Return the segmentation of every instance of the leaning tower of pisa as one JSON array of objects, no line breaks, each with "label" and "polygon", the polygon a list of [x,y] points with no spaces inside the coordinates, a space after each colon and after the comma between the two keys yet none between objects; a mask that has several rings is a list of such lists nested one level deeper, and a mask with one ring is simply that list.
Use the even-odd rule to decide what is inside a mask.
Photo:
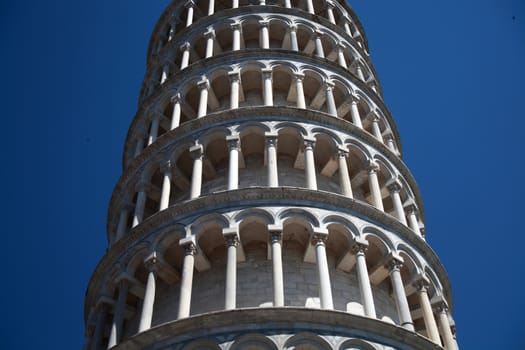
[{"label": "leaning tower of pisa", "polygon": [[382,97],[381,85],[371,63],[365,33],[351,6],[340,0],[191,0],[172,2],[160,18],[152,34],[138,108],[129,128],[123,154],[123,173],[115,187],[109,206],[107,225],[108,250],[97,267],[88,286],[85,303],[86,349],[279,350],[356,349],[456,349],[450,284],[444,267],[426,242],[422,200],[416,182],[402,160],[400,136]]}]

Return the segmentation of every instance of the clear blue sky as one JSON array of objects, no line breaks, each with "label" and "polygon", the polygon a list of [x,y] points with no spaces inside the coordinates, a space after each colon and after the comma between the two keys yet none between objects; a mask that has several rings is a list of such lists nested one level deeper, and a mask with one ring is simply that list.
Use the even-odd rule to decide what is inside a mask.
[{"label": "clear blue sky", "polygon": [[[2,129],[3,241],[2,258],[4,265],[0,288],[0,349],[79,349],[83,343],[83,306],[85,289],[92,272],[106,249],[105,224],[107,206],[113,187],[121,173],[121,156],[126,130],[137,108],[137,97],[145,70],[145,57],[150,33],[167,0],[22,1],[6,0],[0,2],[0,36]],[[524,148],[525,4],[522,0],[404,1],[354,0],[352,4],[365,27],[373,62],[382,82],[385,99],[398,124],[404,148],[404,159],[420,185],[425,205],[428,240],[448,270],[452,285],[460,347],[464,349],[525,349],[525,299],[523,291],[525,230],[521,216],[523,212]]]}]

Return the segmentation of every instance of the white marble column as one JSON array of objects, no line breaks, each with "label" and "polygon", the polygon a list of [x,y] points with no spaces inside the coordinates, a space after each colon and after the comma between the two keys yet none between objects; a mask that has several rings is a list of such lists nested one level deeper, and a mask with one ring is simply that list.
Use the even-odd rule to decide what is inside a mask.
[{"label": "white marble column", "polygon": [[457,346],[452,333],[448,316],[448,309],[447,304],[443,302],[438,305],[438,317],[440,332],[443,340],[445,350],[457,350]]},{"label": "white marble column", "polygon": [[[204,34],[205,40],[206,38],[206,43],[205,58],[208,58],[213,56],[213,51],[215,39],[215,31],[210,27]],[[212,1],[214,0],[209,0]]]},{"label": "white marble column", "polygon": [[315,48],[315,55],[321,58],[325,58],[324,49],[323,49],[321,37],[325,34],[318,30],[316,30],[313,35],[314,36]]},{"label": "white marble column", "polygon": [[345,17],[344,20],[344,29],[347,34],[351,37],[353,37],[352,34],[352,32],[350,26],[350,21],[349,19]]},{"label": "white marble column", "polygon": [[259,0],[259,5],[263,6],[266,5],[266,0]]},{"label": "white marble column", "polygon": [[181,70],[185,69],[189,64],[190,55],[190,51],[191,47],[189,43],[187,41],[180,46],[180,50],[182,51],[182,55],[180,69]]},{"label": "white marble column", "polygon": [[334,8],[334,4],[330,2],[327,2],[326,5],[326,10],[328,19],[331,23],[335,25],[336,23],[334,14],[333,10]]},{"label": "white marble column", "polygon": [[281,247],[282,243],[282,228],[274,227],[269,227],[270,240],[271,244],[272,262],[273,293],[273,306],[278,307],[284,306],[284,287],[283,276],[282,255],[282,251]]},{"label": "white marble column", "polygon": [[170,42],[173,38],[173,37],[176,33],[176,23],[174,22],[173,21],[170,25],[170,29],[168,35],[168,42]]},{"label": "white marble column", "polygon": [[380,123],[380,119],[379,117],[375,112],[374,114],[371,120],[372,120],[372,132],[375,138],[382,143],[384,143],[384,142],[380,128],[379,121]]},{"label": "white marble column", "polygon": [[241,26],[240,22],[236,22],[232,24],[231,25],[232,30],[233,34],[232,45],[232,50],[235,51],[240,50],[241,42]]},{"label": "white marble column", "polygon": [[317,190],[316,172],[315,167],[314,151],[313,151],[316,139],[312,137],[304,137],[304,150],[305,162],[305,166],[306,188],[313,190]]},{"label": "white marble column", "polygon": [[261,41],[259,45],[262,49],[269,49],[270,47],[270,27],[269,29],[270,24],[271,23],[266,20],[262,20],[258,22],[261,28],[260,31],[260,37],[259,37]]},{"label": "white marble column", "polygon": [[361,64],[357,63],[356,66],[356,73],[359,78],[361,81],[365,81],[365,78],[363,73]]},{"label": "white marble column", "polygon": [[270,68],[264,68],[266,69],[262,69],[263,83],[264,89],[263,93],[264,105],[267,106],[273,106],[273,94],[272,73],[272,69]]},{"label": "white marble column", "polygon": [[100,350],[102,339],[104,335],[104,330],[106,325],[107,313],[107,305],[100,301],[98,306],[97,304],[97,314],[96,325],[95,330],[91,342],[90,346],[91,350]]},{"label": "white marble column", "polygon": [[203,145],[198,144],[190,147],[189,152],[193,159],[193,168],[191,186],[190,195],[190,199],[198,198],[201,194],[202,179],[203,161]]},{"label": "white marble column", "polygon": [[269,27],[269,22],[266,20],[261,20],[260,22],[259,20],[260,28],[260,47],[263,49],[268,49],[270,48]]},{"label": "white marble column", "polygon": [[169,66],[170,65],[166,64],[163,66],[162,73],[160,83],[160,84],[164,84],[164,82],[168,79],[169,73]]},{"label": "white marble column", "polygon": [[121,279],[118,284],[118,289],[119,289],[117,302],[115,308],[112,324],[111,325],[110,334],[108,342],[108,349],[112,347],[117,345],[120,341],[122,337],[122,329],[124,317],[124,313],[126,305],[126,300],[128,293],[128,281],[124,279]]},{"label": "white marble column", "polygon": [[303,73],[295,73],[294,76],[295,76],[296,90],[296,106],[297,108],[306,109],[306,104],[305,100],[303,83],[304,75]]},{"label": "white marble column", "polygon": [[215,4],[215,0],[207,0],[209,1],[208,4],[209,5],[208,8],[208,14],[209,16],[214,14]]},{"label": "white marble column", "polygon": [[128,220],[129,218],[130,210],[130,206],[128,205],[124,205],[120,212],[119,220],[116,233],[116,237],[115,241],[117,241],[121,239],[124,235],[126,233]]},{"label": "white marble column", "polygon": [[333,93],[334,83],[329,81],[326,81],[324,86],[325,90],[327,109],[327,113],[335,117],[337,117],[337,107],[335,101],[335,99]]},{"label": "white marble column", "polygon": [[277,150],[278,134],[274,133],[266,132],[265,134],[266,144],[267,158],[268,180],[268,187],[279,187],[278,180],[278,173],[277,154]]},{"label": "white marble column", "polygon": [[180,95],[181,94],[177,93],[171,99],[172,104],[173,102],[173,109],[171,121],[170,130],[172,130],[176,128],[180,125],[181,114]]},{"label": "white marble column", "polygon": [[239,0],[232,0],[232,8],[238,8],[239,6]]},{"label": "white marble column", "polygon": [[185,7],[187,8],[187,12],[186,27],[188,27],[193,23],[194,11],[195,2],[192,0],[190,0],[186,2]]},{"label": "white marble column", "polygon": [[372,197],[372,203],[378,210],[384,211],[381,191],[378,178],[378,173],[380,169],[379,165],[374,161],[370,160],[367,165],[370,193]]},{"label": "white marble column", "polygon": [[178,319],[189,317],[190,313],[192,289],[193,281],[194,263],[196,251],[196,245],[193,237],[181,239],[179,243],[184,250],[184,256],[181,277],[179,304],[177,320]]},{"label": "white marble column", "polygon": [[138,333],[143,332],[151,328],[151,324],[153,315],[153,310],[155,299],[156,287],[157,267],[157,263],[156,256],[157,255],[153,254],[145,260],[145,264],[148,270],[148,275],[147,280],[140,318]]},{"label": "white marble column", "polygon": [[171,191],[172,168],[170,161],[167,161],[161,165],[161,173],[163,174],[163,178],[161,192],[159,207],[159,211],[165,210],[169,207],[169,203]]},{"label": "white marble column", "polygon": [[144,142],[143,138],[139,136],[139,138],[137,140],[135,148],[134,157],[136,157],[141,154],[142,151],[144,147]]},{"label": "white marble column", "polygon": [[294,51],[299,51],[299,49],[297,37],[297,26],[295,25],[291,25],[290,28],[290,42],[291,50]]},{"label": "white marble column", "polygon": [[364,239],[357,237],[354,242],[354,246],[352,247],[352,251],[356,256],[356,266],[361,298],[365,316],[372,318],[376,318],[376,314],[374,301],[367,267],[366,262],[366,258],[365,253],[368,248],[368,242]]},{"label": "white marble column", "polygon": [[147,197],[147,192],[149,185],[145,181],[141,181],[136,185],[137,197],[135,205],[135,209],[132,223],[132,227],[136,226],[142,222],[145,208],[145,204]]},{"label": "white marble column", "polygon": [[291,0],[286,0],[284,1],[285,5],[285,8],[290,8],[292,7],[291,2]]},{"label": "white marble column", "polygon": [[158,135],[158,131],[160,120],[160,115],[158,114],[156,114],[153,118],[151,122],[150,129],[150,133],[149,133],[147,145],[149,146],[150,145],[154,142],[156,141]]},{"label": "white marble column", "polygon": [[207,79],[204,79],[197,83],[200,92],[200,96],[199,100],[197,118],[199,118],[204,117],[207,113],[208,95],[209,83]]},{"label": "white marble column", "polygon": [[406,207],[409,225],[409,226],[418,236],[422,236],[421,235],[419,224],[417,217],[417,209],[415,205],[414,204],[410,204],[406,206]]},{"label": "white marble column", "polygon": [[239,107],[240,79],[240,75],[239,71],[232,71],[234,72],[229,72],[228,75],[230,79],[231,84],[230,101],[230,107],[231,109],[235,109]]},{"label": "white marble column", "polygon": [[223,235],[226,242],[227,250],[227,258],[225,292],[225,309],[228,310],[236,308],[237,265],[237,247],[239,244],[239,239],[238,234],[235,230],[228,229],[223,230]]},{"label": "white marble column", "polygon": [[401,182],[397,179],[393,179],[386,185],[390,193],[390,197],[391,197],[394,210],[394,214],[397,219],[406,226],[407,223],[403,206],[401,198],[400,193],[402,186]]},{"label": "white marble column", "polygon": [[229,160],[228,183],[228,190],[233,190],[238,189],[239,177],[238,179],[239,167],[239,157],[240,139],[238,135],[229,135],[226,139],[229,151]]},{"label": "white marble column", "polygon": [[345,197],[353,198],[353,192],[351,186],[351,182],[349,174],[347,162],[348,150],[343,148],[338,148],[337,159],[338,157],[338,166],[339,180],[342,193]]},{"label": "white marble column", "polygon": [[311,0],[306,0],[307,10],[310,14],[315,14],[313,3],[313,1]]},{"label": "white marble column", "polygon": [[421,276],[414,284],[416,288],[421,309],[422,309],[423,315],[427,336],[435,343],[441,346],[441,342],[438,329],[428,294],[429,282],[425,276]]},{"label": "white marble column", "polygon": [[355,95],[352,95],[351,98],[352,99],[351,104],[351,113],[352,123],[356,126],[361,129],[363,128],[359,111],[358,107],[359,97]]},{"label": "white marble column", "polygon": [[324,230],[315,231],[312,237],[312,243],[315,247],[317,268],[318,268],[319,285],[319,291],[320,305],[322,309],[333,309],[333,302],[329,271],[327,259],[325,242],[328,237],[328,232]]},{"label": "white marble column", "polygon": [[344,54],[344,49],[345,51],[346,47],[342,42],[339,42],[337,46],[337,50],[338,64],[344,68],[347,69],[348,67]]},{"label": "white marble column", "polygon": [[394,140],[392,135],[387,135],[385,141],[387,146],[393,153],[397,154],[397,151],[395,145]]},{"label": "white marble column", "polygon": [[388,262],[386,267],[388,268],[392,285],[393,293],[396,305],[401,326],[409,330],[414,331],[414,327],[403,283],[400,270],[403,263],[403,259],[401,257],[393,255]]}]

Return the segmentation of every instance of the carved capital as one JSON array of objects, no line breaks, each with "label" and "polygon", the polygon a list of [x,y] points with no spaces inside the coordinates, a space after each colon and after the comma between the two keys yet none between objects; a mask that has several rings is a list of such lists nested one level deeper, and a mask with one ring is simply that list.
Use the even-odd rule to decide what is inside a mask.
[{"label": "carved capital", "polygon": [[417,277],[412,283],[412,284],[416,289],[417,291],[422,292],[427,292],[430,285],[430,281],[429,280],[425,275],[422,274],[418,276]]},{"label": "carved capital", "polygon": [[342,147],[338,147],[337,152],[337,156],[340,158],[344,158],[348,157],[349,152],[347,148]]},{"label": "carved capital", "polygon": [[227,247],[232,247],[232,246],[236,247],[238,246],[240,241],[239,239],[238,228],[234,227],[232,228],[227,228],[223,229],[222,233],[226,243]]},{"label": "carved capital", "polygon": [[404,260],[400,256],[395,254],[391,254],[388,259],[385,265],[385,269],[386,267],[390,273],[396,270],[400,270],[404,262]]},{"label": "carved capital", "polygon": [[335,86],[334,82],[329,80],[325,80],[323,86],[326,91],[331,91],[334,87]]},{"label": "carved capital", "polygon": [[358,104],[360,100],[360,96],[354,93],[350,95],[351,101],[351,103],[356,105]]},{"label": "carved capital", "polygon": [[240,139],[238,135],[230,135],[226,137],[226,139],[227,145],[229,150],[239,150],[240,148]]},{"label": "carved capital", "polygon": [[181,97],[179,93],[177,93],[171,97],[170,101],[175,104],[178,103],[180,103],[181,99]]},{"label": "carved capital", "polygon": [[172,169],[172,162],[169,160],[164,160],[160,165],[160,169],[161,173],[165,174],[170,174]]},{"label": "carved capital", "polygon": [[202,80],[197,83],[197,85],[200,90],[209,89],[210,86],[209,83],[208,79],[204,78]]},{"label": "carved capital", "polygon": [[270,238],[270,242],[273,244],[274,243],[280,243],[282,240],[282,231],[280,230],[277,230],[273,231],[269,231]]},{"label": "carved capital", "polygon": [[377,162],[373,160],[369,160],[366,165],[366,169],[370,172],[377,172],[381,169],[380,168]]},{"label": "carved capital", "polygon": [[235,71],[228,72],[228,76],[231,82],[232,81],[240,81],[240,72],[239,70],[235,70]]},{"label": "carved capital", "polygon": [[156,252],[154,252],[145,258],[144,263],[145,267],[151,272],[157,272],[158,266],[158,260]]},{"label": "carved capital", "polygon": [[201,144],[197,144],[191,147],[190,146],[189,152],[191,156],[194,160],[197,159],[202,158],[203,154],[203,147]]},{"label": "carved capital", "polygon": [[313,149],[313,148],[315,145],[316,139],[313,137],[303,137],[303,140],[305,149],[309,149],[307,148]]},{"label": "carved capital", "polygon": [[448,304],[447,302],[442,295],[438,295],[431,300],[432,307],[438,312],[443,313],[447,313],[448,311]]},{"label": "carved capital", "polygon": [[262,74],[265,79],[271,79],[272,77],[272,72],[273,72],[272,68],[264,68],[262,69],[261,70]]},{"label": "carved capital", "polygon": [[298,81],[302,82],[305,76],[305,74],[300,72],[296,72],[295,74],[294,72],[295,80]]},{"label": "carved capital", "polygon": [[367,251],[369,244],[367,240],[360,237],[356,237],[354,240],[351,250],[353,254],[365,254],[366,250]]},{"label": "carved capital", "polygon": [[212,27],[208,27],[206,31],[204,32],[204,36],[206,39],[215,38],[215,32],[213,28]]},{"label": "carved capital", "polygon": [[235,23],[231,23],[230,25],[233,31],[234,30],[240,30],[241,28],[241,23],[239,22],[233,22]]},{"label": "carved capital", "polygon": [[314,246],[315,246],[322,244],[323,246],[328,238],[328,230],[317,229],[317,231],[316,229],[312,235],[311,240],[311,241]]},{"label": "carved capital", "polygon": [[189,42],[185,42],[180,46],[180,50],[183,51],[189,50],[191,46]]},{"label": "carved capital", "polygon": [[386,185],[389,191],[392,192],[399,192],[402,188],[402,183],[397,179],[391,179]]},{"label": "carved capital", "polygon": [[412,202],[411,202],[404,207],[408,214],[409,215],[416,215],[417,217],[417,211],[418,213],[417,206]]},{"label": "carved capital", "polygon": [[265,132],[265,137],[266,145],[269,146],[277,147],[278,139],[278,134],[276,133],[269,132]]}]

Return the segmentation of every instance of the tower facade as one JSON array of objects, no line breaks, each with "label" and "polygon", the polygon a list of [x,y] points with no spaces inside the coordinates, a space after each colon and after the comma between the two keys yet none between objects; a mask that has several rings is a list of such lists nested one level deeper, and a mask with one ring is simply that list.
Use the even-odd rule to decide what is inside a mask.
[{"label": "tower facade", "polygon": [[393,119],[383,101],[381,87],[369,57],[367,40],[358,18],[343,0],[193,0],[172,2],[156,24],[148,51],[147,70],[140,95],[138,111],[129,128],[123,154],[123,171],[110,200],[107,225],[109,247],[95,271],[87,289],[85,305],[86,349],[280,349],[456,349],[450,284],[445,269],[425,240],[423,204],[416,182],[402,160],[400,138]]}]

